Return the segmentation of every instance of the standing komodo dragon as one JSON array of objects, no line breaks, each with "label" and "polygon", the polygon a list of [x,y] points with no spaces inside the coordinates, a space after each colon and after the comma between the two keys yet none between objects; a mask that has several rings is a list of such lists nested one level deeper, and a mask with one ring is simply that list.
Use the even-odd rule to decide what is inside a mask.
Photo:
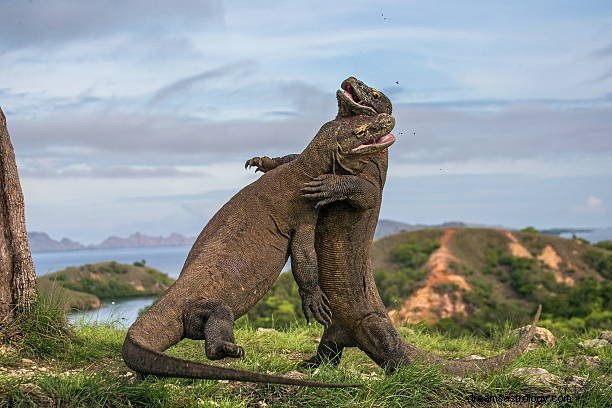
[{"label": "standing komodo dragon", "polygon": [[[388,161],[388,150],[374,152],[363,171],[356,176],[340,168],[336,174],[324,174],[307,183],[304,189],[305,197],[317,200],[316,207],[321,207],[317,224],[315,247],[318,258],[319,284],[327,296],[332,312],[332,324],[325,329],[316,355],[302,363],[302,367],[315,368],[323,362],[338,365],[344,347],[357,346],[390,374],[399,365],[405,365],[417,360],[439,364],[444,371],[457,375],[473,372],[487,373],[507,365],[524,352],[534,334],[541,307],[537,311],[530,330],[515,346],[504,353],[486,359],[466,361],[447,360],[415,347],[404,341],[391,322],[376,287],[371,264],[370,250],[379,214]],[[392,106],[388,98],[380,92],[351,77],[343,82],[337,94],[339,105],[338,118],[357,114],[362,115],[391,114]],[[282,167],[293,160],[299,159],[299,155],[290,155],[277,158],[255,157],[247,161],[247,165],[252,166],[263,172]]]},{"label": "standing komodo dragon", "polygon": [[205,340],[205,351],[208,358],[214,360],[226,357],[242,357],[245,351],[234,342],[233,320],[248,311],[269,289],[278,276],[290,253],[294,276],[300,289],[304,313],[308,319],[311,313],[320,323],[330,323],[330,314],[326,299],[317,283],[318,272],[314,241],[315,228],[318,211],[300,193],[303,184],[318,174],[330,172],[337,166],[352,166],[356,171],[366,163],[360,159],[363,151],[384,150],[391,144],[386,137],[396,123],[391,115],[383,114],[375,116],[358,116],[335,119],[325,124],[298,158],[288,165],[270,172],[241,190],[213,216],[194,244],[177,281],[130,327],[123,346],[123,358],[127,365],[138,373],[161,376],[248,381],[284,384],[334,387],[347,385],[322,383],[269,375],[193,362],[168,356],[162,352],[185,338]]}]

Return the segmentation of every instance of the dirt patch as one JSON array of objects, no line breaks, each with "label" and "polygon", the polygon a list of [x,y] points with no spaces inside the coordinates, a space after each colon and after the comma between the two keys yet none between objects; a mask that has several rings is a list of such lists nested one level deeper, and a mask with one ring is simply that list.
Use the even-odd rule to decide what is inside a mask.
[{"label": "dirt patch", "polygon": [[533,258],[532,254],[522,245],[520,243],[514,235],[510,231],[506,231],[505,236],[511,241],[509,244],[509,249],[513,257],[524,258],[529,258],[529,259]]},{"label": "dirt patch", "polygon": [[536,258],[541,261],[549,267],[554,270],[559,270],[559,266],[563,261],[561,257],[557,253],[551,245],[547,245],[539,256]]},{"label": "dirt patch", "polygon": [[[432,253],[425,267],[430,271],[424,287],[418,290],[407,299],[398,311],[389,314],[395,324],[407,323],[413,323],[424,321],[428,323],[434,323],[443,318],[449,317],[455,314],[468,315],[467,306],[462,298],[461,290],[470,291],[471,287],[463,277],[452,272],[450,268],[450,262],[460,263],[450,250],[449,243],[456,230],[447,228],[442,236],[439,248]],[[439,288],[444,285],[449,289],[440,294]]]},{"label": "dirt patch", "polygon": [[575,281],[572,277],[566,276],[562,273],[560,269],[560,265],[562,264],[563,260],[554,249],[551,245],[547,245],[543,250],[541,254],[536,258],[539,260],[551,269],[554,276],[556,282],[565,284],[569,286],[575,286]]}]

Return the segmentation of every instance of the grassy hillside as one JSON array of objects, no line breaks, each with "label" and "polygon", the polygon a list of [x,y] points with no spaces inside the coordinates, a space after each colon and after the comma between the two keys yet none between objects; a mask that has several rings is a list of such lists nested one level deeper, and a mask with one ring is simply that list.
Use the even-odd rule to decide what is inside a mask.
[{"label": "grassy hillside", "polygon": [[[405,232],[375,241],[373,249],[373,262],[381,295],[389,308],[396,310],[391,314],[398,323],[424,321],[457,332],[464,330],[486,330],[508,320],[515,323],[526,323],[538,303],[542,303],[546,319],[560,327],[579,329],[591,327],[610,328],[612,324],[612,253],[605,245],[593,246],[581,240],[572,240],[529,232],[513,232],[501,230],[464,228]],[[401,299],[390,297],[387,289],[399,282],[404,282]],[[409,249],[413,252],[411,256],[400,256]]]},{"label": "grassy hillside", "polygon": [[[611,347],[584,350],[578,343],[598,336],[598,331],[590,330],[575,336],[560,338],[554,348],[539,348],[524,355],[508,368],[488,377],[474,376],[461,380],[444,375],[436,368],[416,364],[400,369],[395,375],[387,375],[359,350],[347,348],[339,368],[324,366],[312,373],[295,372],[297,363],[315,352],[322,330],[320,325],[295,325],[282,331],[259,331],[246,323],[236,328],[236,341],[247,349],[245,359],[212,362],[217,365],[310,378],[328,382],[362,383],[364,388],[344,389],[325,389],[262,385],[222,381],[150,378],[139,380],[123,363],[120,356],[125,330],[103,325],[67,327],[60,313],[39,308],[27,319],[18,336],[2,337],[12,329],[0,323],[0,407],[185,407],[380,407],[456,407],[491,406],[483,403],[474,404],[474,399],[528,397],[538,397],[541,403],[502,403],[493,406],[602,407],[609,403]],[[517,341],[501,329],[490,339],[468,336],[451,338],[421,326],[412,331],[401,331],[407,342],[447,357],[463,357],[473,354],[487,356],[496,354]],[[556,383],[548,385],[535,385],[511,372],[518,367],[544,368],[556,377]],[[201,341],[185,341],[167,351],[171,355],[206,362]],[[573,357],[586,354],[595,364],[571,363]]]},{"label": "grassy hillside", "polygon": [[70,267],[38,278],[39,290],[44,294],[65,299],[68,309],[77,309],[81,310],[95,308],[100,306],[100,300],[110,299],[115,300],[125,298],[144,296],[157,296],[164,292],[172,283],[173,279],[155,269],[148,267],[142,263],[136,262],[132,265],[113,262],[103,262],[75,267]]}]

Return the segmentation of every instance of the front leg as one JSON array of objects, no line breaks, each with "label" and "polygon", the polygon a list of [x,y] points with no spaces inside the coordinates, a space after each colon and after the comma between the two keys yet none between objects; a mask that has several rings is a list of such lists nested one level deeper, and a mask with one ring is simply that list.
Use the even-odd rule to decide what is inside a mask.
[{"label": "front leg", "polygon": [[369,181],[358,176],[346,175],[323,174],[306,183],[302,191],[305,198],[319,201],[315,204],[315,208],[319,208],[324,205],[337,201],[345,200],[355,208],[364,209],[372,208],[380,202],[381,189]]},{"label": "front leg", "polygon": [[260,171],[265,173],[281,165],[291,161],[296,158],[299,154],[292,154],[284,156],[271,158],[267,156],[260,157],[256,156],[246,161],[245,168],[255,167],[256,168],[255,172]]},{"label": "front leg", "polygon": [[331,312],[328,300],[326,296],[318,285],[318,268],[316,252],[314,248],[315,232],[315,227],[314,223],[299,226],[294,233],[291,242],[291,258],[292,272],[299,289],[299,293],[302,300],[302,310],[308,322],[312,315],[320,323],[327,327],[331,324]]}]

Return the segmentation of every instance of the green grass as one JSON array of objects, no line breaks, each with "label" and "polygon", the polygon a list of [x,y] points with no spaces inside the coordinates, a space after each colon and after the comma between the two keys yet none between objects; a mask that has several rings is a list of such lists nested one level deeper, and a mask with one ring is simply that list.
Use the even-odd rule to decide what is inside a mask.
[{"label": "green grass", "polygon": [[[111,325],[79,325],[69,329],[61,323],[62,314],[47,303],[36,308],[30,325],[10,343],[11,348],[0,353],[0,366],[9,371],[0,371],[0,407],[26,407],[49,406],[74,407],[255,407],[259,406],[278,407],[469,407],[469,397],[475,394],[485,397],[508,397],[514,395],[550,395],[550,390],[535,389],[509,373],[516,367],[541,367],[559,376],[578,375],[587,378],[587,385],[581,394],[573,395],[573,403],[542,406],[604,407],[610,397],[611,348],[584,351],[577,345],[580,341],[596,337],[598,332],[593,330],[558,336],[558,345],[553,348],[541,348],[525,354],[508,368],[488,377],[474,376],[474,386],[451,380],[435,367],[415,364],[402,368],[392,375],[386,375],[362,352],[353,348],[347,349],[339,367],[324,366],[305,377],[327,382],[364,383],[364,388],[348,389],[319,389],[206,380],[164,379],[149,378],[140,381],[125,367],[120,356],[125,330]],[[259,332],[245,321],[236,327],[236,340],[248,351],[245,359],[217,362],[213,364],[280,374],[295,371],[298,362],[314,353],[323,329],[318,325],[308,326],[296,323],[280,331]],[[449,337],[443,332],[420,324],[401,331],[407,341],[426,350],[448,357],[463,357],[471,354],[494,355],[515,343],[516,339],[508,335],[510,327],[500,327],[487,338],[476,336]],[[206,362],[201,342],[185,340],[168,351],[171,355]],[[569,368],[564,361],[567,357],[581,354],[598,355],[604,364],[595,370],[585,367]],[[27,369],[17,376],[8,374],[20,369]],[[33,361],[23,362],[24,357]]]}]

